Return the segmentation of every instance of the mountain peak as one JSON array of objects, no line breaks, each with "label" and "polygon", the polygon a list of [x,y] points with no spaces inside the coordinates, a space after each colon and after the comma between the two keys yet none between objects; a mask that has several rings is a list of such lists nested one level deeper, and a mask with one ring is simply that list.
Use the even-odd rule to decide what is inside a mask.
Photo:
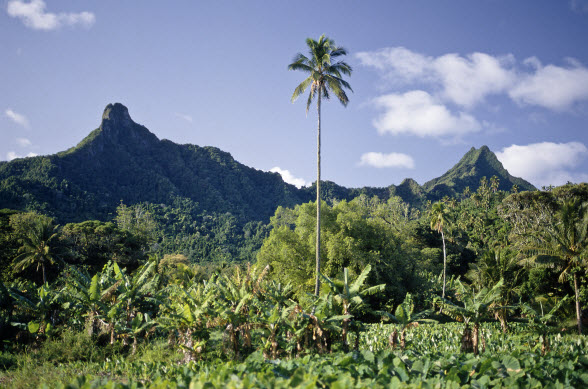
[{"label": "mountain peak", "polygon": [[134,123],[129,114],[127,107],[120,103],[116,103],[112,104],[108,104],[105,109],[102,116],[102,121],[101,128],[107,127],[111,125],[115,126],[120,125],[127,127],[131,126]]},{"label": "mountain peak", "polygon": [[481,178],[485,177],[488,179],[493,176],[498,176],[501,190],[510,190],[515,183],[521,190],[534,190],[535,188],[529,183],[523,179],[511,176],[493,152],[485,145],[477,149],[472,147],[461,159],[457,164],[443,175],[430,181],[426,182],[423,186],[426,191],[430,193],[436,192],[438,197],[445,195],[453,196],[457,193],[461,193],[467,185],[474,190],[478,187]]}]

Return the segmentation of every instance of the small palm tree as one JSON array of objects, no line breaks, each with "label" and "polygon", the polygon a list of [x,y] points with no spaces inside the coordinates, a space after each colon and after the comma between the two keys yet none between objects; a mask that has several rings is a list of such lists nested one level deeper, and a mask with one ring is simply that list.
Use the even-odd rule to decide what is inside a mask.
[{"label": "small palm tree", "polygon": [[484,287],[491,287],[502,279],[504,284],[500,292],[500,297],[496,304],[503,306],[503,308],[495,311],[495,317],[500,321],[502,330],[505,334],[508,328],[507,325],[507,314],[509,310],[506,306],[509,306],[521,294],[521,286],[523,281],[524,269],[519,265],[519,261],[514,254],[508,249],[504,249],[496,248],[496,249],[484,252],[479,258],[476,264],[469,265],[471,267],[466,276],[478,290]]},{"label": "small palm tree", "polygon": [[46,265],[51,265],[55,263],[57,256],[51,248],[58,236],[58,230],[59,226],[54,225],[51,218],[43,216],[36,217],[25,235],[21,238],[22,246],[18,249],[19,254],[15,259],[15,269],[21,271],[29,267],[36,265],[36,270],[42,269],[43,283],[46,283]]},{"label": "small palm tree", "polygon": [[432,207],[430,213],[430,227],[441,234],[443,246],[443,281],[442,298],[445,298],[446,278],[446,248],[444,234],[444,229],[447,224],[451,221],[450,212],[449,208],[442,202],[436,202]]},{"label": "small palm tree", "polygon": [[334,41],[323,35],[317,41],[308,37],[306,41],[309,51],[309,58],[299,52],[288,67],[289,70],[299,70],[308,74],[307,78],[295,88],[291,99],[292,103],[310,87],[310,91],[307,101],[306,110],[307,114],[313,99],[317,97],[318,130],[317,135],[317,182],[316,186],[317,196],[316,261],[315,295],[319,296],[320,290],[320,187],[321,161],[320,157],[321,145],[321,100],[330,98],[332,92],[345,107],[349,100],[344,89],[352,90],[350,85],[341,77],[344,75],[351,76],[352,69],[348,64],[342,61],[333,61],[337,58],[347,54],[345,49],[335,45]]},{"label": "small palm tree", "polygon": [[576,198],[562,203],[555,213],[553,222],[545,232],[536,234],[532,242],[522,251],[532,255],[520,262],[524,265],[545,266],[554,267],[560,270],[559,282],[565,282],[569,275],[573,277],[576,305],[577,325],[579,334],[582,334],[582,320],[578,278],[578,272],[587,267],[588,249],[588,203]]}]

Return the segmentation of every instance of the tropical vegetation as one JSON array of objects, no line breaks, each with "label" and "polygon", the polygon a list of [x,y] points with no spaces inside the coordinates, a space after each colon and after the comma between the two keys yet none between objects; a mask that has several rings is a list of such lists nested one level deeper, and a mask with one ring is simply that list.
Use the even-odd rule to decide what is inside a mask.
[{"label": "tropical vegetation", "polygon": [[57,155],[0,163],[0,243],[0,387],[125,388],[154,387],[206,388],[293,387],[317,388],[390,387],[544,387],[563,388],[588,386],[588,341],[582,330],[588,298],[588,183],[543,188],[539,191],[523,180],[510,176],[487,147],[471,151],[448,173],[421,186],[409,178],[397,187],[348,189],[320,179],[320,101],[334,94],[345,106],[351,67],[337,58],[347,53],[324,36],[307,40],[311,56],[298,55],[289,67],[309,74],[295,90],[293,100],[310,87],[307,109],[316,97],[319,122],[317,180],[312,187],[298,189],[283,182],[278,175],[247,168],[220,150],[162,141],[131,120],[124,105],[107,105],[101,126],[76,147]]}]

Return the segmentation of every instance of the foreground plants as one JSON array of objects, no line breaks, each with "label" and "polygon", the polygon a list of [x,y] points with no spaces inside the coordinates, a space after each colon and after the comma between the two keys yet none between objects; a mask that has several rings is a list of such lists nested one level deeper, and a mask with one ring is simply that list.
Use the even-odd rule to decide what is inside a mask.
[{"label": "foreground plants", "polygon": [[[530,325],[512,322],[510,335],[503,334],[498,323],[481,323],[480,328],[487,340],[486,350],[478,355],[459,352],[462,323],[422,324],[413,328],[406,334],[406,350],[389,350],[388,337],[399,325],[369,324],[360,337],[359,350],[347,353],[339,351],[322,354],[314,353],[298,357],[284,357],[276,359],[262,350],[253,352],[241,361],[229,360],[225,357],[216,357],[210,352],[198,360],[184,364],[178,363],[182,357],[163,341],[143,343],[134,356],[128,351],[98,348],[85,334],[72,334],[60,341],[47,341],[39,351],[15,359],[13,367],[0,373],[0,383],[4,387],[30,387],[44,384],[48,387],[75,388],[279,388],[293,387],[310,388],[338,388],[439,387],[458,388],[505,387],[554,388],[585,387],[588,383],[588,339],[584,336],[547,333],[552,348],[542,356],[541,343]],[[71,357],[87,355],[86,360],[80,361],[62,357],[68,353]],[[92,354],[84,354],[82,350],[89,350]]]},{"label": "foreground plants", "polygon": [[[475,357],[471,354],[445,355],[441,353],[405,354],[395,353],[387,350],[374,353],[366,350],[359,352],[313,355],[287,360],[267,360],[259,353],[252,354],[242,362],[228,362],[221,360],[194,362],[186,366],[171,366],[159,363],[131,363],[119,361],[105,363],[104,368],[116,377],[104,378],[88,375],[76,378],[69,385],[61,384],[61,388],[134,388],[138,387],[161,388],[165,387],[176,388],[183,387],[206,388],[333,388],[446,387],[450,388],[509,387],[545,387],[549,388],[582,387],[588,384],[588,358],[577,350],[564,356],[553,355],[543,358],[535,353],[494,354]],[[119,379],[125,375],[124,383]]]}]

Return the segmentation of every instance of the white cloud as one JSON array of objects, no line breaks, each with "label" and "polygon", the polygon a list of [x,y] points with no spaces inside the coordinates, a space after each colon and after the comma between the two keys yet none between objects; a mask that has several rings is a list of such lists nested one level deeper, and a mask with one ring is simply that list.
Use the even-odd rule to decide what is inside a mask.
[{"label": "white cloud", "polygon": [[175,116],[184,120],[192,124],[193,120],[192,116],[180,113],[175,113]]},{"label": "white cloud", "polygon": [[466,57],[462,57],[456,54],[448,54],[435,59],[432,64],[433,70],[439,75],[443,88],[443,94],[448,100],[465,107],[471,107],[483,101],[487,95],[501,93],[511,86],[515,76],[510,66],[515,59],[511,56],[495,57],[482,53],[473,53]]},{"label": "white cloud", "polygon": [[290,171],[282,169],[279,167],[275,167],[271,169],[270,168],[270,172],[275,172],[280,174],[285,182],[293,185],[299,188],[310,185],[310,183],[307,183],[304,179],[300,178],[296,178]]},{"label": "white cloud", "polygon": [[569,181],[575,182],[588,181],[588,174],[581,173],[577,174],[570,170],[577,166],[580,162],[588,156],[588,148],[583,144],[579,142],[559,143],[544,142],[526,145],[512,145],[503,149],[495,154],[508,171],[512,175],[526,179],[538,187],[552,185],[562,185]]},{"label": "white cloud", "polygon": [[381,96],[373,100],[375,106],[385,111],[372,122],[380,134],[390,133],[394,135],[403,134],[415,135],[421,137],[431,136],[436,137],[455,137],[480,130],[482,126],[473,116],[463,112],[454,115],[446,106],[441,104],[425,91],[412,91],[402,94],[390,94]]},{"label": "white cloud", "polygon": [[578,101],[588,99],[588,69],[574,60],[570,60],[570,66],[565,68],[553,65],[542,66],[536,58],[530,58],[525,62],[535,67],[535,72],[531,74],[527,74],[522,76],[519,81],[509,92],[509,96],[516,102],[521,103],[540,106],[554,110],[562,111],[569,108]]},{"label": "white cloud", "polygon": [[496,57],[483,53],[474,53],[464,57],[454,54],[448,54],[435,58],[413,52],[403,47],[395,47],[372,52],[360,52],[356,56],[363,65],[373,67],[384,73],[386,79],[393,82],[431,84],[436,87],[440,87],[440,94],[447,100],[462,106],[471,107],[478,103],[482,102],[487,95],[503,92],[512,82],[514,78],[512,67],[514,59],[511,55]]},{"label": "white cloud", "polygon": [[[6,155],[7,160],[10,161],[17,158],[22,158],[24,157],[17,154],[17,153],[13,151],[9,151]],[[26,157],[33,157],[38,155],[38,154],[31,152],[27,154]]]},{"label": "white cloud", "polygon": [[9,16],[20,19],[27,27],[37,30],[53,30],[58,29],[63,26],[73,26],[80,25],[87,28],[91,27],[95,22],[95,15],[89,12],[71,13],[52,13],[46,11],[46,3],[42,0],[33,0],[29,2],[18,0],[9,0],[7,7],[7,12]]},{"label": "white cloud", "polygon": [[27,147],[32,145],[31,141],[29,139],[25,138],[17,138],[16,141],[17,144],[22,147]]},{"label": "white cloud", "polygon": [[426,71],[430,68],[432,58],[411,51],[403,47],[394,47],[392,48],[386,48],[373,52],[360,52],[356,54],[362,65],[373,67],[381,71],[393,82],[412,82],[423,79],[426,75]]},{"label": "white cloud", "polygon": [[378,152],[369,152],[365,153],[361,156],[359,164],[362,166],[370,166],[378,168],[401,168],[414,169],[415,165],[413,158],[409,155],[401,153],[395,153],[395,152],[386,154]]},{"label": "white cloud", "polygon": [[10,108],[5,111],[5,115],[17,124],[25,128],[29,128],[29,123],[28,119],[24,115],[17,113],[11,109]]},{"label": "white cloud", "polygon": [[543,66],[537,58],[531,57],[518,64],[512,54],[497,56],[477,52],[463,56],[456,54],[447,54],[437,57],[426,56],[401,47],[394,47],[371,52],[361,52],[356,55],[362,65],[377,69],[387,81],[397,84],[416,84],[420,89],[424,86],[443,101],[450,102],[469,109],[484,101],[488,95],[507,95],[514,101],[521,104],[535,105],[559,111],[571,108],[577,102],[588,99],[588,68],[573,59],[567,59],[569,66],[563,67],[550,64]]}]

